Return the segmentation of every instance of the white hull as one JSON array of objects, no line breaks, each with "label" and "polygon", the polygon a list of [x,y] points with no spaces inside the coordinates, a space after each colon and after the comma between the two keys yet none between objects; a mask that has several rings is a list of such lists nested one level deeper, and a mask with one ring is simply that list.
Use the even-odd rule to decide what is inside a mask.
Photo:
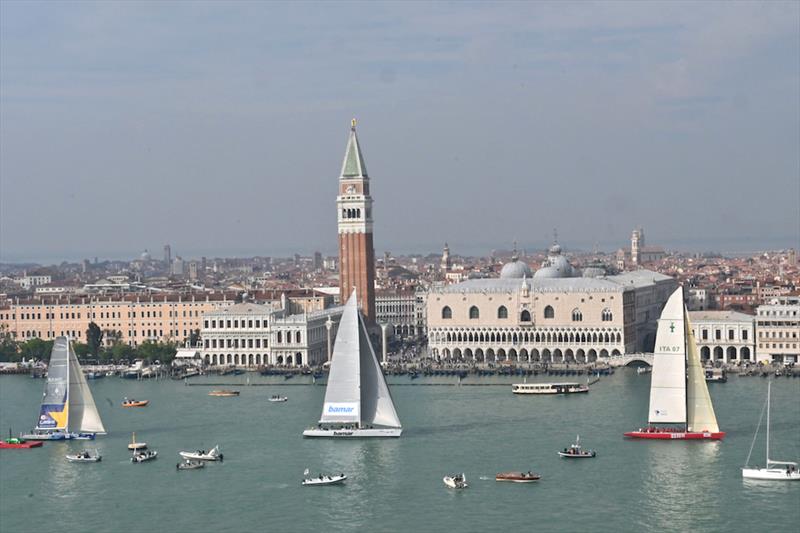
[{"label": "white hull", "polygon": [[402,428],[384,428],[340,429],[326,429],[312,428],[304,431],[302,436],[307,437],[332,438],[393,438],[400,437],[402,432]]},{"label": "white hull", "polygon": [[742,477],[747,479],[768,480],[778,480],[789,481],[793,480],[797,481],[800,480],[800,471],[795,470],[795,471],[788,473],[785,468],[772,468],[768,469],[742,468]]},{"label": "white hull", "polygon": [[70,462],[79,463],[84,463],[101,462],[101,456],[92,456],[88,458],[80,457],[76,455],[66,455],[66,459]]},{"label": "white hull", "polygon": [[324,476],[322,479],[318,478],[303,479],[302,483],[303,486],[314,486],[331,485],[343,483],[347,478],[346,474],[339,476]]},{"label": "white hull", "polygon": [[465,481],[457,480],[453,477],[449,476],[445,476],[443,479],[444,484],[449,488],[456,489],[461,489],[468,488],[469,484]]}]

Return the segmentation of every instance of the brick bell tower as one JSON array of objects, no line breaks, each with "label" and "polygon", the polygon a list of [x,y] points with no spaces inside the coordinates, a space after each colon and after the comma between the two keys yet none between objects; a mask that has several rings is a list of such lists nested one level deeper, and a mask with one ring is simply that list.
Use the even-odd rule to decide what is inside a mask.
[{"label": "brick bell tower", "polygon": [[370,195],[368,175],[356,133],[356,120],[353,119],[339,181],[339,190],[337,199],[340,276],[340,300],[342,304],[348,299],[355,286],[360,308],[368,326],[375,325],[375,298],[374,291],[375,267],[373,241],[372,199]]}]

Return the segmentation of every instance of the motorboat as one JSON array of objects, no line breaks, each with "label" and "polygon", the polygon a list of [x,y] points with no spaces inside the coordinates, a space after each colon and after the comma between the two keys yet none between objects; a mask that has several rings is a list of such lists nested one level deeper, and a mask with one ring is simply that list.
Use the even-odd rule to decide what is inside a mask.
[{"label": "motorboat", "polygon": [[576,438],[576,442],[563,450],[558,452],[558,455],[565,458],[575,459],[580,458],[592,458],[596,457],[596,452],[593,450],[583,450],[580,444],[579,434]]},{"label": "motorboat", "polygon": [[769,453],[770,436],[769,432],[770,422],[770,409],[771,383],[769,383],[766,405],[767,417],[765,468],[753,467],[748,467],[753,449],[764,412],[763,407],[761,415],[746,462],[746,466],[742,468],[742,475],[744,479],[785,481],[800,480],[800,473],[797,462],[770,460]]},{"label": "motorboat", "polygon": [[207,395],[217,397],[237,397],[240,395],[240,391],[228,390],[213,390]]},{"label": "motorboat", "polygon": [[443,481],[446,486],[453,489],[463,489],[469,487],[464,473],[459,474],[455,474],[444,476]]},{"label": "motorboat", "polygon": [[284,396],[277,395],[273,395],[269,400],[271,402],[284,402],[288,401],[288,398]]},{"label": "motorboat", "polygon": [[125,398],[122,403],[122,407],[145,407],[149,404],[149,400],[138,400]]},{"label": "motorboat", "polygon": [[188,459],[186,459],[176,464],[176,468],[179,470],[188,470],[204,468],[206,463],[203,461]]},{"label": "motorboat", "polygon": [[17,437],[13,437],[9,429],[9,436],[7,439],[0,441],[0,449],[27,449],[37,447],[41,447],[44,443],[41,441],[30,441]]},{"label": "motorboat", "polygon": [[132,435],[132,441],[127,446],[128,449],[133,451],[146,450],[148,446],[146,442],[137,442],[135,438],[135,431]]},{"label": "motorboat", "polygon": [[75,440],[95,440],[97,434],[93,433],[86,433],[80,432],[82,433],[72,433],[68,434],[67,439],[70,440],[74,439]]},{"label": "motorboat", "polygon": [[523,472],[517,472],[513,471],[511,472],[498,473],[494,479],[499,482],[503,481],[507,482],[524,483],[528,483],[538,481],[542,476],[531,471]]},{"label": "motorboat", "polygon": [[387,383],[370,340],[364,319],[359,309],[355,288],[344,307],[336,336],[322,411],[318,424],[304,431],[303,437],[336,438],[365,438],[400,437],[402,429]]},{"label": "motorboat", "polygon": [[638,375],[648,374],[652,372],[652,368],[649,366],[641,366],[636,369]]},{"label": "motorboat", "polygon": [[135,452],[131,458],[131,463],[140,463],[156,459],[157,457],[157,451],[153,450],[149,450],[145,451],[139,451]]},{"label": "motorboat", "polygon": [[101,462],[102,457],[96,450],[94,455],[91,455],[88,451],[84,450],[76,454],[67,454],[65,457],[69,462],[82,463]]},{"label": "motorboat", "polygon": [[688,313],[684,303],[683,287],[679,286],[672,294],[665,305],[658,320],[649,399],[648,427],[624,433],[626,437],[641,439],[681,440],[719,440],[725,438],[725,432],[720,430],[713,407]]},{"label": "motorboat", "polygon": [[727,382],[727,373],[725,369],[719,368],[709,368],[705,370],[705,379],[707,383],[723,383]]},{"label": "motorboat", "polygon": [[513,394],[533,394],[544,395],[563,394],[586,393],[590,391],[588,385],[574,382],[565,382],[561,383],[520,383],[511,385]]},{"label": "motorboat", "polygon": [[[311,478],[307,477],[303,479],[301,484],[304,486],[311,486],[334,485],[343,483],[348,477],[342,473],[340,474],[320,474],[319,476]],[[308,469],[304,472],[304,476],[308,476]]]},{"label": "motorboat", "polygon": [[223,461],[224,456],[219,451],[219,447],[217,444],[214,448],[207,452],[204,450],[198,450],[194,452],[181,451],[179,454],[182,458],[202,461]]}]

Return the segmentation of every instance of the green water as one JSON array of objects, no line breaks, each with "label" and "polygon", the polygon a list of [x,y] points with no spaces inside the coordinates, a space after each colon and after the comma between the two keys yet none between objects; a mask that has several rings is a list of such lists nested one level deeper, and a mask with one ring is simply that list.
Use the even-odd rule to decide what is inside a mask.
[{"label": "green water", "polygon": [[[563,531],[796,531],[800,509],[800,483],[744,482],[740,475],[766,393],[766,379],[733,377],[727,384],[710,385],[721,428],[729,434],[723,442],[682,442],[627,440],[621,434],[645,423],[650,378],[626,369],[597,383],[588,395],[549,397],[515,397],[508,386],[420,386],[441,378],[420,378],[411,383],[408,377],[391,378],[392,394],[405,429],[401,439],[350,441],[303,439],[300,432],[319,417],[325,387],[300,385],[302,377],[287,381],[252,376],[253,383],[272,383],[268,386],[245,386],[244,376],[222,379],[242,382],[240,398],[209,398],[207,386],[187,386],[174,381],[142,382],[105,378],[90,384],[109,435],[92,442],[48,443],[36,450],[0,450],[0,532],[47,528],[62,531],[442,531],[452,528],[462,531],[534,530]],[[772,458],[800,460],[800,379],[774,379],[772,403]],[[0,376],[0,429],[29,430],[37,416],[43,381],[20,376]],[[179,450],[207,449],[219,443],[226,461],[195,471],[176,471]],[[316,472],[344,472],[350,477],[344,486],[300,487],[304,468]],[[160,453],[157,461],[131,465],[126,447],[132,432]],[[573,461],[560,459],[555,452],[571,443],[579,431],[583,445],[598,450],[597,459]],[[532,469],[542,475],[542,481],[527,485],[495,483],[495,472]],[[70,464],[63,454],[86,446],[98,449],[104,458],[100,464]],[[445,488],[440,478],[447,473],[465,471],[471,488],[460,492]],[[125,409],[118,405],[124,396],[152,401],[146,409]],[[763,426],[753,455],[763,464]],[[269,403],[267,399],[276,392],[290,397],[287,403]],[[473,383],[512,382],[475,377]]]}]

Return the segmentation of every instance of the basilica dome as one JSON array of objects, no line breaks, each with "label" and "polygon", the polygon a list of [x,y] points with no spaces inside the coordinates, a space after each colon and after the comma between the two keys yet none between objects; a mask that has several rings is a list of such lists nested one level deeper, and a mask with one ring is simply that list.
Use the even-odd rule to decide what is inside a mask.
[{"label": "basilica dome", "polygon": [[514,259],[503,266],[501,270],[500,277],[502,279],[516,279],[529,278],[532,276],[532,272],[529,266],[524,262],[517,259]]},{"label": "basilica dome", "polygon": [[562,249],[558,243],[554,243],[549,250],[549,256],[543,263],[542,267],[534,273],[534,278],[565,278],[576,277],[580,275],[579,271],[570,264],[566,257],[561,255]]}]

